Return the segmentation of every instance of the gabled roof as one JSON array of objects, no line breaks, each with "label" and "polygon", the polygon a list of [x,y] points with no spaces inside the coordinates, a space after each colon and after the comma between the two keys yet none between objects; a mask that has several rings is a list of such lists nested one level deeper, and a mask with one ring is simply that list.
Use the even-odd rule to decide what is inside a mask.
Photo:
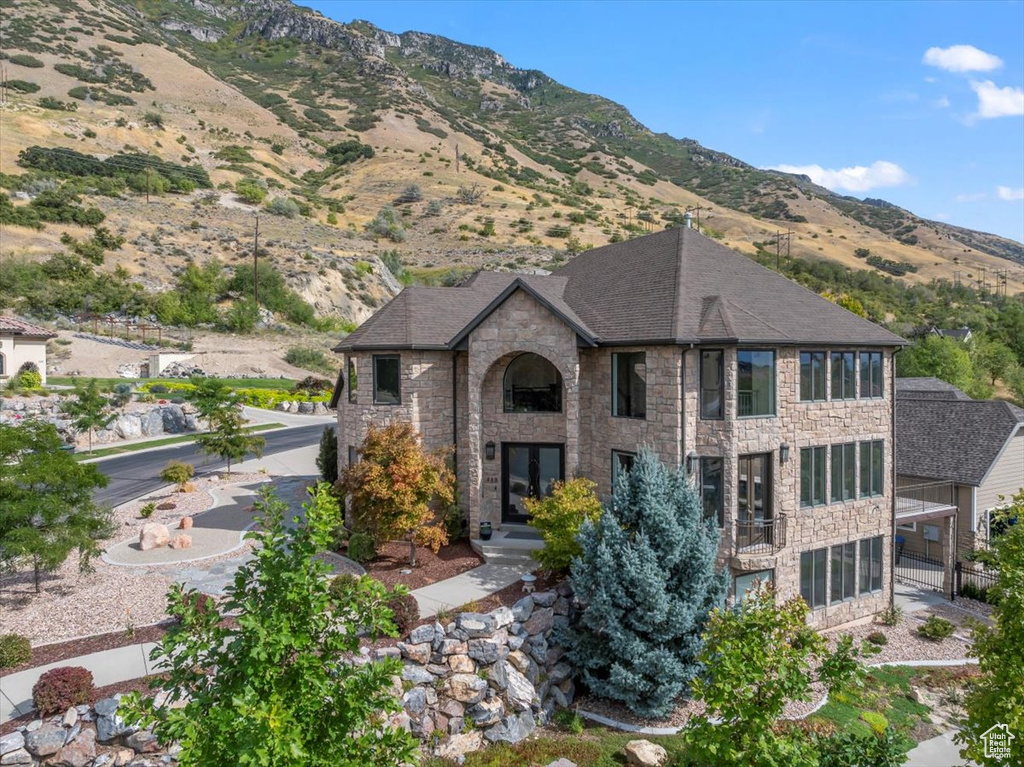
[{"label": "gabled roof", "polygon": [[[936,398],[926,391],[924,395],[900,390],[898,381],[895,415],[896,470],[898,474],[940,480],[950,480],[967,485],[980,486],[1010,439],[1024,426],[1024,410],[1008,402],[993,400],[976,401],[969,398]],[[953,386],[953,392],[964,394]]]},{"label": "gabled roof", "polygon": [[55,338],[57,334],[47,329],[10,316],[0,316],[0,334],[44,339]]},{"label": "gabled roof", "polygon": [[955,400],[972,400],[968,395],[956,387],[940,379],[932,377],[913,377],[909,378],[896,378],[896,393],[898,398],[903,397]]},{"label": "gabled roof", "polygon": [[551,275],[521,275],[481,271],[462,286],[451,288],[408,287],[339,344],[334,350],[452,349],[513,293],[522,289],[570,326],[585,345],[688,343],[795,344],[861,346],[901,346],[906,341],[693,230],[679,228],[587,251]]}]

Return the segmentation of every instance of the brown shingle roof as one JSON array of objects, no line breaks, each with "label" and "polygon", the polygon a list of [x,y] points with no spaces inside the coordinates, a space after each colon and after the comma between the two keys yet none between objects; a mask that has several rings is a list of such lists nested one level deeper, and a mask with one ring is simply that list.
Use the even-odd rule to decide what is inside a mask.
[{"label": "brown shingle roof", "polygon": [[0,334],[32,337],[39,338],[54,338],[57,334],[47,329],[10,316],[0,316]]},{"label": "brown shingle roof", "polygon": [[464,285],[456,288],[407,288],[337,346],[336,351],[350,349],[451,348],[508,295],[518,289],[526,290],[572,327],[587,343],[608,344],[672,343],[740,343],[897,346],[905,343],[901,338],[794,283],[692,229],[675,229],[585,252],[554,274],[546,276],[480,272]]}]

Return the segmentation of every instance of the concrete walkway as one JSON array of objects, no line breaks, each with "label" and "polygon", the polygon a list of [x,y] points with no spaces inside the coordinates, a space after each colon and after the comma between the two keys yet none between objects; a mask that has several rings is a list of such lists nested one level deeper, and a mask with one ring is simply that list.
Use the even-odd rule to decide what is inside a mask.
[{"label": "concrete walkway", "polygon": [[959,755],[960,746],[953,741],[954,730],[922,742],[908,753],[904,767],[957,767],[974,766],[973,762],[963,760]]},{"label": "concrete walkway", "polygon": [[440,611],[449,611],[485,597],[514,583],[532,569],[530,565],[485,564],[454,577],[411,591],[419,604],[421,617],[432,617]]}]

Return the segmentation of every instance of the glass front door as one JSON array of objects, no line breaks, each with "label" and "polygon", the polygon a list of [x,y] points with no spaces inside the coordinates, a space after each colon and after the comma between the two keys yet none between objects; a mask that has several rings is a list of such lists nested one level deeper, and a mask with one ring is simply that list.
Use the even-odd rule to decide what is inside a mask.
[{"label": "glass front door", "polygon": [[551,493],[555,482],[564,480],[564,445],[546,444],[502,443],[502,496],[503,500],[502,517],[503,522],[528,523],[529,517],[524,501],[528,498],[542,499]]}]

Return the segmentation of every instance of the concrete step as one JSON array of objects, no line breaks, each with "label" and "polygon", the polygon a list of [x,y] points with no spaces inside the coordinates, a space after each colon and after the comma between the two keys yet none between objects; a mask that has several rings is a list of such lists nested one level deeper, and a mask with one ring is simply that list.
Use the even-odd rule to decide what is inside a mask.
[{"label": "concrete step", "polygon": [[[532,551],[543,548],[543,540],[530,527],[523,525],[503,525],[502,530],[495,531],[489,540],[471,539],[471,545],[488,563],[507,564],[526,564],[535,562],[531,555]],[[511,538],[507,537],[509,532],[516,532],[527,533],[529,537],[519,537]]]}]

